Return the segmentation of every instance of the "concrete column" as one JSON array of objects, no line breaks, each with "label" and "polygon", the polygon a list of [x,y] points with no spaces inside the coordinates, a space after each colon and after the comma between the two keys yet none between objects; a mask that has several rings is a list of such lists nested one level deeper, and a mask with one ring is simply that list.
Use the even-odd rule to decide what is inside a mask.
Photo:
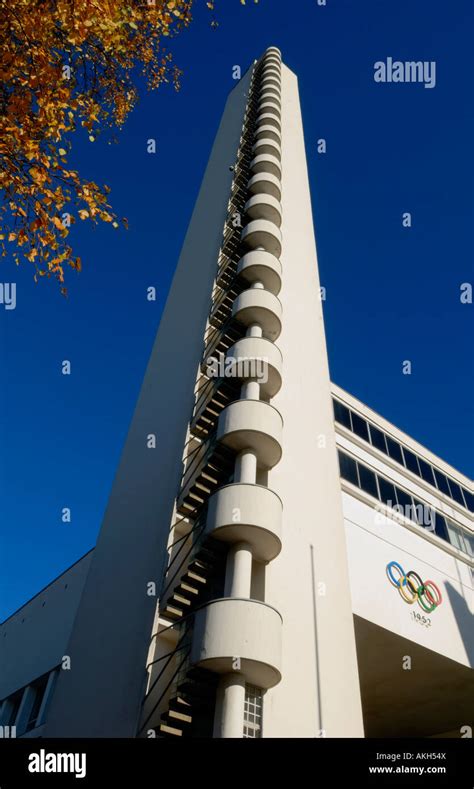
[{"label": "concrete column", "polygon": [[257,460],[256,454],[251,450],[244,450],[236,457],[235,470],[235,482],[254,484],[256,480]]},{"label": "concrete column", "polygon": [[260,400],[260,385],[257,380],[250,380],[245,382],[242,386],[240,395],[242,399],[247,399]]},{"label": "concrete column", "polygon": [[264,287],[263,283],[259,282],[255,282],[251,285],[251,289],[264,289]]},{"label": "concrete column", "polygon": [[261,338],[263,335],[262,329],[260,325],[258,324],[253,324],[248,327],[246,334],[247,337],[252,337]]},{"label": "concrete column", "polygon": [[250,598],[251,583],[252,577],[252,551],[250,546],[245,543],[236,543],[230,549],[227,557],[226,572],[226,596],[233,597]]},{"label": "concrete column", "polygon": [[214,729],[214,738],[243,738],[245,690],[245,678],[242,674],[236,673],[231,673],[222,676],[218,688],[217,696],[216,719]]}]

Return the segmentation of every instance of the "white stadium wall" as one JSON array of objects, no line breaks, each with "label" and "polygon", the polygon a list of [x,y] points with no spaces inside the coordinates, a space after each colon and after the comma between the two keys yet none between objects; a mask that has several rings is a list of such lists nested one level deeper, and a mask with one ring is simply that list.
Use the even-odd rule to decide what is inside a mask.
[{"label": "white stadium wall", "polygon": [[[466,562],[436,545],[348,493],[343,493],[343,502],[353,607],[354,614],[466,666],[472,666],[474,657],[473,594],[471,570]],[[386,572],[387,564],[396,561],[406,572],[413,570],[425,581],[432,580],[441,591],[442,603],[432,612],[427,614],[416,601],[412,604],[405,602],[398,590],[391,584]]]}]

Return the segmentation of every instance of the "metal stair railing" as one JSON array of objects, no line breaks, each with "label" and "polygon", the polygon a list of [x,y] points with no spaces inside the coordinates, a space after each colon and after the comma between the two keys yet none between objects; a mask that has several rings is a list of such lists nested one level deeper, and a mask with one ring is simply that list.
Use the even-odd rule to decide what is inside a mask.
[{"label": "metal stair railing", "polygon": [[[204,513],[203,516],[197,520],[195,526],[185,537],[187,539],[191,537],[191,544],[187,553],[182,555],[179,564],[175,566],[171,578],[167,577],[171,568],[186,544],[186,539],[184,541],[168,566],[164,578],[164,584],[160,594],[160,600],[162,599],[175,580],[182,567],[186,564],[190,564],[192,560],[192,555],[197,553],[197,548],[202,546],[204,540],[206,524],[206,518]],[[187,562],[188,558],[191,561]]]},{"label": "metal stair railing", "polygon": [[210,440],[208,440],[200,444],[199,448],[201,451],[196,454],[190,464],[184,470],[178,495],[178,500],[184,491],[197,474],[201,464],[204,465],[209,456],[211,451]]},{"label": "metal stair railing", "polygon": [[[166,662],[153,682],[145,696],[142,706],[143,707],[167,668],[180,650],[184,652],[184,656],[177,667],[175,671],[163,690],[155,704],[138,731],[138,737],[142,733],[148,723],[161,703],[178,676],[180,671],[188,660],[191,652],[192,632],[192,620],[189,619],[195,615],[192,613],[178,622],[174,623],[160,632],[160,636],[164,631],[174,627],[184,627],[184,631],[177,645],[173,651],[147,664],[146,671],[153,665],[166,658]],[[188,622],[191,622],[189,627]]]}]

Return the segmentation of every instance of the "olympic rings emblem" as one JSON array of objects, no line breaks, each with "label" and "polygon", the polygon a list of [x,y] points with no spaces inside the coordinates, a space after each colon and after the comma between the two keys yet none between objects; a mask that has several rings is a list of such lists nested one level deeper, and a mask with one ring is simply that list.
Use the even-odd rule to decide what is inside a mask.
[{"label": "olympic rings emblem", "polygon": [[[413,604],[416,600],[425,612],[430,613],[436,609],[442,602],[442,596],[440,591],[436,584],[430,580],[423,582],[418,574],[412,570],[405,573],[401,565],[393,561],[386,566],[387,576],[391,584],[398,589],[401,596],[407,604]],[[397,573],[394,575],[394,569]]]}]

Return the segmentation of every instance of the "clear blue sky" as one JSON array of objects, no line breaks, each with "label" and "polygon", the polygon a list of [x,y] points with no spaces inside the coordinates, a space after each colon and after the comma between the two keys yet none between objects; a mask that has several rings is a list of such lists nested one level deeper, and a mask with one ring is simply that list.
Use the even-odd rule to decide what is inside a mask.
[{"label": "clear blue sky", "polygon": [[[173,42],[176,62],[184,69],[182,91],[176,95],[171,88],[143,95],[116,145],[75,138],[73,162],[88,177],[111,186],[114,209],[130,220],[130,230],[93,229],[85,223],[74,229],[73,242],[85,265],[82,274],[69,273],[69,300],[64,300],[53,283],[33,284],[31,269],[3,261],[0,282],[17,282],[17,309],[0,312],[0,620],[6,617],[94,545],[160,316],[226,96],[233,86],[232,66],[240,63],[242,70],[270,44],[280,46],[285,61],[299,79],[322,283],[328,291],[324,308],[332,379],[466,474],[473,476],[473,421],[472,306],[459,303],[459,284],[472,280],[473,141],[472,0],[447,3],[443,0],[328,0],[325,8],[313,0],[266,0],[241,6],[238,0],[218,1],[219,28],[212,30],[202,1],[192,26]],[[437,83],[432,91],[418,84],[375,84],[372,64],[389,56],[401,60],[436,60]],[[159,301],[148,304],[144,293],[149,284],[158,288]],[[61,360],[72,360],[72,376],[60,375]],[[61,523],[61,508],[72,508],[72,524]],[[317,155],[316,139],[327,139],[327,155]],[[403,229],[401,215],[412,211],[413,228]],[[157,138],[157,154],[146,154],[146,140]],[[404,359],[412,360],[412,376],[400,374]]]}]

